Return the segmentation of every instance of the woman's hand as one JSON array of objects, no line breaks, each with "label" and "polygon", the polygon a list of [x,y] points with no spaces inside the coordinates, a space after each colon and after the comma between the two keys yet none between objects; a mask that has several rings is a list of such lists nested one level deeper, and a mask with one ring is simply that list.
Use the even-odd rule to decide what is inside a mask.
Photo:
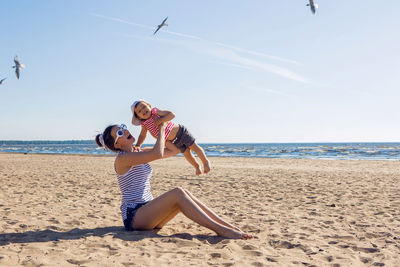
[{"label": "woman's hand", "polygon": [[[115,163],[115,168],[118,174],[122,175],[122,174],[127,172],[131,167],[163,158],[164,154],[165,140],[165,129],[168,123],[166,122],[162,122],[159,127],[159,135],[153,148],[146,148],[144,152],[138,153],[132,153],[137,152],[138,146],[132,147],[132,152],[130,153],[126,153],[118,154]],[[140,152],[140,147],[139,150]]]},{"label": "woman's hand", "polygon": [[154,124],[158,127],[161,127],[162,124],[165,124],[165,127],[168,123],[168,121],[164,121],[160,116],[159,118],[155,118],[154,120]]},{"label": "woman's hand", "polygon": [[142,151],[140,147],[136,146],[133,146],[133,148],[132,152],[141,152]]},{"label": "woman's hand", "polygon": [[118,154],[115,161],[115,169],[117,173],[121,175],[125,173],[133,166],[139,165],[163,158],[164,154],[165,140],[165,128],[168,123],[162,123],[159,128],[159,135],[153,148],[146,148],[144,152],[138,153],[134,152],[140,152],[140,148],[137,146],[132,146],[132,150],[130,153],[126,153]]},{"label": "woman's hand", "polygon": [[159,122],[159,126],[158,126],[161,130],[161,128],[165,129],[168,124],[168,122]]},{"label": "woman's hand", "polygon": [[173,112],[165,110],[157,110],[155,114],[159,116],[155,118],[154,121],[155,125],[158,126],[163,122],[168,122],[174,119],[175,118],[175,114]]},{"label": "woman's hand", "polygon": [[162,123],[162,121],[160,117],[156,118],[155,117],[154,122],[155,126],[160,127]]}]

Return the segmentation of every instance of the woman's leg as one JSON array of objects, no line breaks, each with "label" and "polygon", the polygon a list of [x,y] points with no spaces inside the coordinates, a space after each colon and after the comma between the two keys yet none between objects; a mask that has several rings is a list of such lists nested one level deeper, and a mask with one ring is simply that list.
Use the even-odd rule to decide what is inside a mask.
[{"label": "woman's leg", "polygon": [[187,148],[184,153],[182,153],[187,161],[194,167],[195,167],[196,171],[196,175],[201,175],[202,173],[200,166],[194,156],[191,151],[191,149]]},{"label": "woman's leg", "polygon": [[[195,197],[188,191],[184,189],[183,189],[188,196],[208,215],[211,219],[223,225],[236,230],[243,232],[241,229],[230,224],[222,219],[217,215],[203,203]],[[179,213],[179,209],[178,208],[173,211],[162,221],[155,227],[160,229],[173,218]]]},{"label": "woman's leg", "polygon": [[189,147],[189,148],[195,152],[202,162],[203,164],[204,172],[206,175],[209,171],[210,173],[210,163],[205,154],[204,150],[195,142]]},{"label": "woman's leg", "polygon": [[154,228],[156,228],[160,229],[164,227],[164,225],[168,223],[171,220],[180,212],[179,208],[177,208],[173,210]]},{"label": "woman's leg", "polygon": [[217,233],[218,235],[229,238],[238,238],[247,239],[253,237],[249,235],[221,224],[215,221],[207,215],[185,191],[179,187],[164,194],[142,207],[138,209],[133,222],[133,229],[146,230],[153,229],[165,221],[173,218],[170,216],[177,214],[176,210],[180,211],[187,217],[197,223]]},{"label": "woman's leg", "polygon": [[219,223],[230,228],[243,232],[241,229],[230,224],[222,219],[210,209],[203,203],[195,197],[188,191],[184,189],[183,189],[188,196],[206,213],[210,218]]}]

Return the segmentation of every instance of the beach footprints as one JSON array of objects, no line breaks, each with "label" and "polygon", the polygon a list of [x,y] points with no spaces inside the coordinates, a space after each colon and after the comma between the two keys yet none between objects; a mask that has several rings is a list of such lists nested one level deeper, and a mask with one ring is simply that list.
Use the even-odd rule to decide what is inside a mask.
[{"label": "beach footprints", "polygon": [[79,260],[71,259],[67,259],[66,261],[71,264],[73,265],[77,265],[80,266],[86,263],[90,262],[90,260]]},{"label": "beach footprints", "polygon": [[47,220],[47,221],[53,224],[59,224],[60,222],[55,218],[53,217]]},{"label": "beach footprints", "polygon": [[257,247],[249,244],[247,244],[242,247],[242,248],[246,253],[247,254],[251,256],[261,256],[264,254],[260,251],[259,251]]},{"label": "beach footprints", "polygon": [[[214,250],[211,250],[209,255],[211,261],[218,261],[222,259],[231,260],[232,254],[237,255],[244,255],[249,261],[249,263],[252,262],[251,266],[264,266],[258,264],[266,261],[265,260],[264,254],[260,249],[260,247],[254,245],[244,241],[239,241],[239,242],[232,240],[223,240],[216,245]],[[230,262],[226,262],[222,265],[227,266],[236,266],[236,264],[230,265]]]},{"label": "beach footprints", "polygon": [[360,247],[354,246],[350,248],[353,249],[355,251],[367,253],[376,253],[380,251],[378,248],[370,248]]},{"label": "beach footprints", "polygon": [[297,244],[292,243],[287,241],[275,240],[270,240],[269,243],[273,248],[277,248],[292,249],[297,248],[303,251],[304,253],[309,254],[311,255],[313,251],[307,246],[299,243]]}]

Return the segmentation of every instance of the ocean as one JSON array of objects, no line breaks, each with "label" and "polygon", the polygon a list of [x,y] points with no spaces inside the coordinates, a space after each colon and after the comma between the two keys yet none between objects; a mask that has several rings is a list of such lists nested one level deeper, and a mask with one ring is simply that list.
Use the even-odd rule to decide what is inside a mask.
[{"label": "ocean", "polygon": [[[357,160],[391,160],[396,161],[400,160],[400,143],[394,143],[229,143],[221,143],[199,144],[204,150],[208,157],[234,157],[257,158],[314,159],[334,159]],[[91,140],[68,140],[64,141],[0,141],[0,153],[4,152],[13,153],[66,154],[81,154],[100,155],[113,154],[115,153],[100,148]]]}]

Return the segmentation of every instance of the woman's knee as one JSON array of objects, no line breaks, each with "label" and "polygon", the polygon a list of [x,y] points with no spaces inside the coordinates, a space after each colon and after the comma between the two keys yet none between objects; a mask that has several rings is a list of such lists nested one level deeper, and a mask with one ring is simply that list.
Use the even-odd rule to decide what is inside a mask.
[{"label": "woman's knee", "polygon": [[187,197],[187,196],[185,191],[186,190],[181,187],[177,187],[173,189],[172,190],[172,191],[175,197],[179,200],[181,200],[183,198]]},{"label": "woman's knee", "polygon": [[186,193],[186,194],[190,196],[191,193],[189,193],[191,192],[185,189],[182,190]]}]

